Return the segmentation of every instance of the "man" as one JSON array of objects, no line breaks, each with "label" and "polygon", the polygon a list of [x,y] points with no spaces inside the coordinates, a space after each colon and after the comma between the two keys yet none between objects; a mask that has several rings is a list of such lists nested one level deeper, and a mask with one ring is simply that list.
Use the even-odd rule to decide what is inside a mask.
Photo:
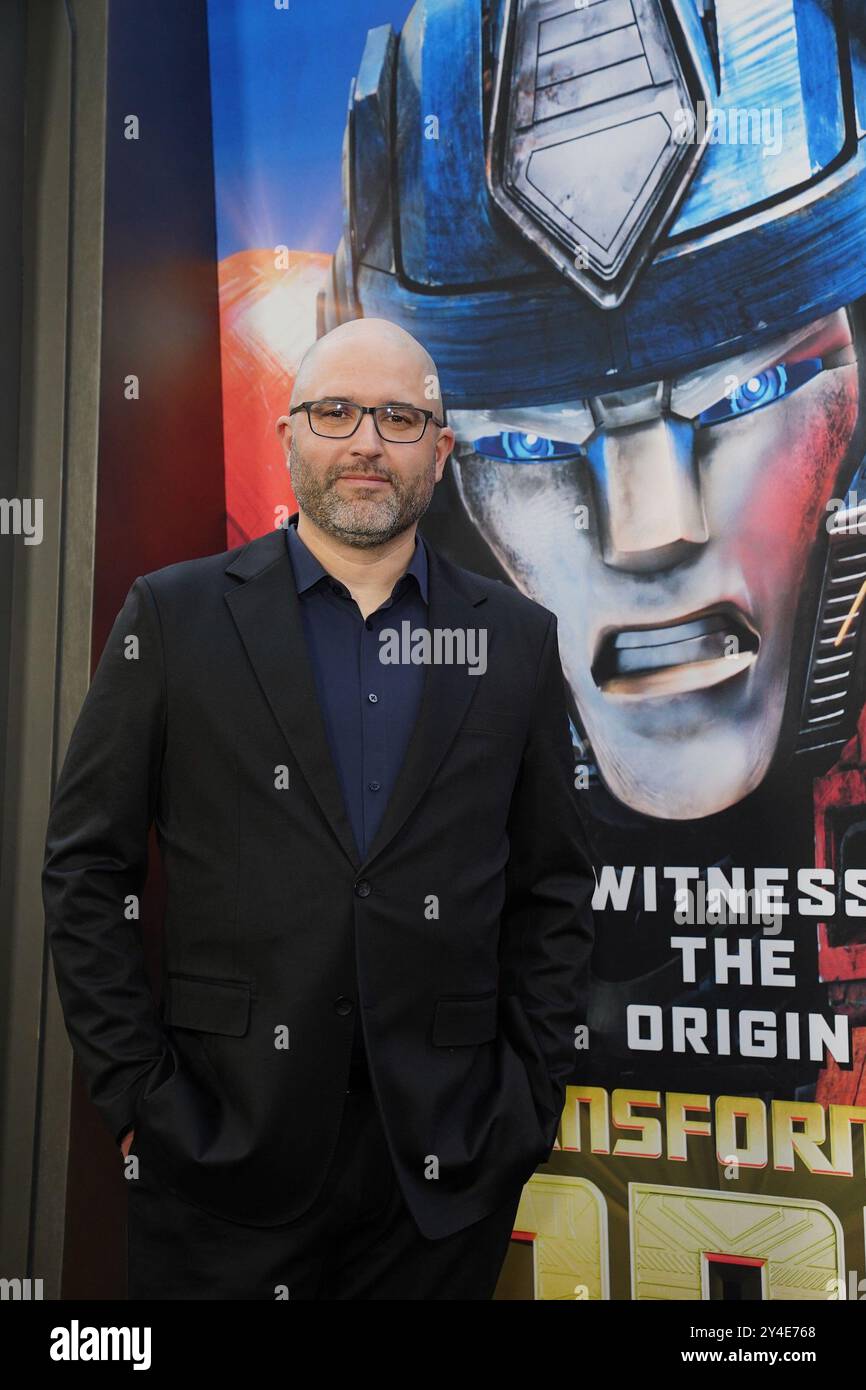
[{"label": "man", "polygon": [[[585,1009],[582,981],[592,942],[592,875],[575,800],[565,692],[553,615],[525,597],[445,562],[415,534],[451,449],[433,360],[407,331],[374,318],[342,326],[318,341],[300,364],[289,412],[278,423],[299,508],[288,525],[226,554],[176,564],[136,579],[114,625],[70,743],[49,822],[43,888],[47,924],[67,1026],[93,1100],[138,1174],[130,1183],[130,1296],[172,1298],[491,1298],[523,1185],[552,1149]],[[168,884],[162,998],[158,1013],[144,976],[136,907],[146,869],[147,830],[154,816]]]}]

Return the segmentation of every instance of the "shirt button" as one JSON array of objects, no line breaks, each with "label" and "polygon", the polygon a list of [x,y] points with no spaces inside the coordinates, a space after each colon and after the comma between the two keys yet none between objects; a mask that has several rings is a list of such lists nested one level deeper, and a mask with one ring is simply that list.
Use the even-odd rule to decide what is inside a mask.
[{"label": "shirt button", "polygon": [[358,896],[363,898],[369,896],[371,892],[371,886],[368,880],[359,880],[355,885],[355,894]]},{"label": "shirt button", "polygon": [[334,1003],[334,1008],[337,1013],[344,1016],[350,1014],[354,1006],[352,1000],[344,996],[340,996]]},{"label": "shirt button", "polygon": [[374,693],[369,693],[368,696],[368,701],[372,703],[378,703],[378,696]]},{"label": "shirt button", "polygon": [[377,781],[371,781],[368,785],[369,790],[374,792],[379,790],[381,784]]}]

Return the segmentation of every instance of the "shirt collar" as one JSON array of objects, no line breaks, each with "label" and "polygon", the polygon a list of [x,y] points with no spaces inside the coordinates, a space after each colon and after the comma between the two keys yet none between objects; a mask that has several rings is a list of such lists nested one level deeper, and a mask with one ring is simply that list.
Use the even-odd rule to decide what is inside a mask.
[{"label": "shirt collar", "polygon": [[[329,574],[299,536],[297,530],[297,513],[289,518],[286,528],[288,550],[293,569],[297,591],[299,595],[312,587]],[[428,561],[425,541],[416,531],[414,554],[404,575],[414,575],[424,602],[428,603]]]}]

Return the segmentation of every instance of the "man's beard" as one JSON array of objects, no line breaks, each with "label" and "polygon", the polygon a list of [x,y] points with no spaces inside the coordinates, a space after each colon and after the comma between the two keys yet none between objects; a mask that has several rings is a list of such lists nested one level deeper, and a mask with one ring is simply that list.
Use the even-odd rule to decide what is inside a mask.
[{"label": "man's beard", "polygon": [[[292,487],[300,508],[322,531],[349,544],[362,548],[370,548],[382,544],[403,533],[423,516],[429,506],[435,485],[435,457],[431,457],[429,468],[408,483],[399,476],[381,467],[337,465],[320,476],[308,465],[292,440],[288,462]],[[335,485],[337,478],[361,470],[390,481],[391,488],[383,493],[374,488],[375,495],[348,497],[340,494]]]}]

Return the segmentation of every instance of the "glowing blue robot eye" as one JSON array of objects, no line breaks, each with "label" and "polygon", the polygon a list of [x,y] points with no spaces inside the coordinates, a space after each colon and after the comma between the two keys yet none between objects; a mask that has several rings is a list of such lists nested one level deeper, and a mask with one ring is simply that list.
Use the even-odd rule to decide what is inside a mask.
[{"label": "glowing blue robot eye", "polygon": [[475,439],[472,446],[475,453],[491,459],[513,463],[534,463],[585,456],[579,445],[536,434],[512,431],[502,431],[498,434]]},{"label": "glowing blue robot eye", "polygon": [[761,408],[791,394],[819,374],[824,368],[822,358],[813,358],[791,364],[782,363],[753,376],[731,393],[701,413],[696,421],[699,426],[719,423]]}]

